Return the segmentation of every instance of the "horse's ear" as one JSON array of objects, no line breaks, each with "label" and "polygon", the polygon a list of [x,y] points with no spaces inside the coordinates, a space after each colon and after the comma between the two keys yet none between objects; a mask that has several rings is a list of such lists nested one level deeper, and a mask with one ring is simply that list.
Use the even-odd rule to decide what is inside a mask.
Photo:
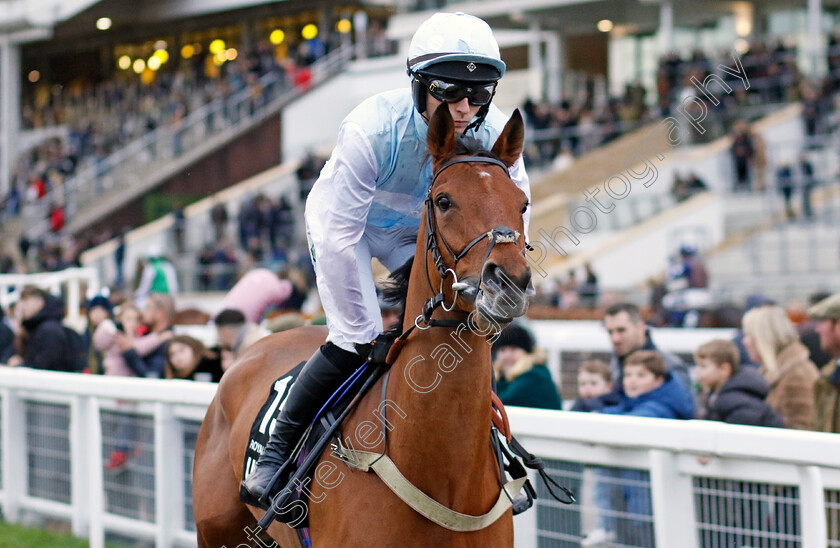
[{"label": "horse's ear", "polygon": [[496,155],[509,167],[514,164],[521,154],[524,142],[524,123],[519,109],[516,109],[513,113],[493,147],[492,152]]},{"label": "horse's ear", "polygon": [[435,111],[429,123],[427,135],[427,142],[430,153],[436,162],[450,157],[455,146],[454,123],[447,104],[442,102]]}]

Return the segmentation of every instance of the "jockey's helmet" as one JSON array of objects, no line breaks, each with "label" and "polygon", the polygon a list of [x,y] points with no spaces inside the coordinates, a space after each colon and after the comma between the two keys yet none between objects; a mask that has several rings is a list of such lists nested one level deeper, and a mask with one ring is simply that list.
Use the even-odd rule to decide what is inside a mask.
[{"label": "jockey's helmet", "polygon": [[467,96],[472,104],[482,105],[471,127],[479,125],[486,115],[495,92],[495,84],[504,74],[506,66],[500,56],[499,47],[488,24],[479,18],[459,12],[455,13],[437,13],[423,23],[414,34],[409,47],[407,62],[407,72],[410,77],[415,107],[422,115],[426,109],[426,92],[439,93],[443,102],[451,102]]}]

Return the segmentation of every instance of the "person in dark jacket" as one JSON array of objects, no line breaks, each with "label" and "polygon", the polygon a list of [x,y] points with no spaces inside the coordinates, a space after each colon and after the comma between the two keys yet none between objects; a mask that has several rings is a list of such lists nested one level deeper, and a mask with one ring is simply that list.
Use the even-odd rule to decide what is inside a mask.
[{"label": "person in dark jacket", "polygon": [[62,300],[37,287],[29,286],[23,288],[17,306],[21,308],[22,325],[25,335],[22,356],[12,356],[9,360],[9,365],[21,365],[31,368],[58,371],[75,372],[76,368],[74,343],[61,323],[64,317],[64,304]]},{"label": "person in dark jacket", "polygon": [[545,353],[534,348],[534,339],[526,329],[516,324],[512,324],[501,332],[493,347],[494,359],[494,367],[497,377],[496,391],[503,404],[507,405],[558,410],[562,409],[562,401],[549,371],[545,365]]},{"label": "person in dark jacket", "polygon": [[739,352],[737,346],[731,341],[718,339],[710,341],[700,346],[694,355],[698,380],[704,391],[702,398],[702,406],[698,414],[698,418],[735,424],[774,427],[783,427],[782,417],[766,403],[765,399],[769,391],[769,385],[759,372],[753,367],[741,368],[739,362]]},{"label": "person in dark jacket", "polygon": [[14,346],[15,336],[13,331],[4,321],[4,312],[1,306],[0,309],[0,364],[6,364],[8,360],[14,353]]}]

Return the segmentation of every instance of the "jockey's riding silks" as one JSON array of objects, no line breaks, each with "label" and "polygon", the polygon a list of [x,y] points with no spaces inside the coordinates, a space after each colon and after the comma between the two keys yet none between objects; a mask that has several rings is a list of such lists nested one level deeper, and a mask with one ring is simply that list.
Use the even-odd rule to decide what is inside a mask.
[{"label": "jockey's riding silks", "polygon": [[[341,124],[335,148],[314,186],[307,201],[305,217],[319,293],[326,316],[329,329],[328,341],[346,350],[353,350],[353,344],[370,342],[383,330],[369,258],[375,257],[392,271],[413,256],[424,201],[432,180],[432,160],[427,151],[427,123],[415,108],[410,89],[400,89],[381,93],[366,100],[353,110]],[[504,128],[508,118],[492,103],[485,119],[477,128],[467,130],[466,135],[477,139],[489,150]],[[521,157],[510,170],[511,178],[530,200],[529,182]],[[526,235],[530,214],[530,207],[524,217]]]}]

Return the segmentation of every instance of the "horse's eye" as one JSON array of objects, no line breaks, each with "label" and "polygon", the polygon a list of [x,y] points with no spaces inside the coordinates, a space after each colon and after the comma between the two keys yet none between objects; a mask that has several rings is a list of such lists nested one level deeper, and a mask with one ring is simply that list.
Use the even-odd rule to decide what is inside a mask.
[{"label": "horse's eye", "polygon": [[523,207],[521,213],[524,215],[526,212],[529,205],[530,204],[526,202],[526,203]]},{"label": "horse's eye", "polygon": [[448,210],[451,206],[451,200],[446,196],[440,196],[436,201],[437,207],[442,211]]}]

